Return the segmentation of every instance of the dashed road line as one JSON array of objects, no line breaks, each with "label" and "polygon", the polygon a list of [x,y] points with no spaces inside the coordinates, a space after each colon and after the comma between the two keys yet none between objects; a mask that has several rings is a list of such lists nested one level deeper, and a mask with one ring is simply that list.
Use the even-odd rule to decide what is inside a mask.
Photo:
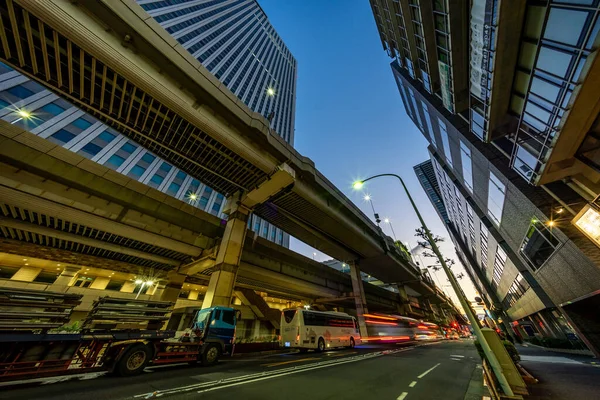
[{"label": "dashed road line", "polygon": [[409,384],[409,388],[410,386],[411,388],[415,386],[417,383],[417,381],[413,381]]},{"label": "dashed road line", "polygon": [[437,364],[431,368],[420,375],[417,377],[420,379],[422,378],[439,366],[442,363],[439,363]]},{"label": "dashed road line", "polygon": [[404,400],[408,394],[407,392],[403,392],[400,396],[397,397],[397,400]]}]

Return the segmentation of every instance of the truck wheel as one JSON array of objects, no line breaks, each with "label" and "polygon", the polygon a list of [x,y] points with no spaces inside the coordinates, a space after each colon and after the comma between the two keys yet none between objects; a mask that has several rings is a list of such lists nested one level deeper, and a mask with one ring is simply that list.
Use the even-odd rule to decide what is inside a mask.
[{"label": "truck wheel", "polygon": [[325,342],[323,338],[319,338],[317,350],[317,352],[321,352],[325,351]]},{"label": "truck wheel", "polygon": [[220,355],[220,351],[218,347],[214,344],[208,344],[205,348],[202,354],[202,365],[207,366],[213,365],[213,364],[217,363]]},{"label": "truck wheel", "polygon": [[115,369],[116,374],[120,376],[132,376],[141,373],[150,360],[150,350],[145,344],[134,344],[126,350],[122,357],[120,359]]}]

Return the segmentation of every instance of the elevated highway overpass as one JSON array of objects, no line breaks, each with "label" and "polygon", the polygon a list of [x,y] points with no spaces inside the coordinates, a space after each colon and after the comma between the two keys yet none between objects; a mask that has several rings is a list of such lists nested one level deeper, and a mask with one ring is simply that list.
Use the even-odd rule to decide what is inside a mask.
[{"label": "elevated highway overpass", "polygon": [[[215,265],[216,251],[225,230],[224,221],[210,214],[118,173],[6,122],[0,120],[0,224],[1,250],[10,254],[47,259],[66,264],[76,264],[120,272],[136,274],[142,269],[150,269],[165,276],[172,272],[187,275],[185,282],[207,285]],[[283,298],[353,308],[352,282],[349,276],[250,233],[244,244],[235,290],[248,289],[262,291]],[[402,304],[398,294],[372,285],[365,285],[365,296],[370,308],[376,311],[398,312]],[[424,293],[432,304],[439,304],[448,301],[442,296],[432,296]]]},{"label": "elevated highway overpass", "polygon": [[[222,235],[224,246],[216,269],[209,265],[196,266],[194,273],[212,272],[215,287],[226,286],[232,287],[241,258],[245,235],[244,216],[251,211],[303,241],[337,259],[350,263],[384,282],[407,285],[418,293],[439,297],[435,289],[424,280],[416,266],[404,257],[389,238],[383,236],[375,224],[317,170],[311,160],[303,157],[271,130],[266,119],[252,112],[213,76],[132,0],[118,0],[74,2],[65,0],[7,0],[1,4],[0,59],[22,73],[38,81],[182,170],[228,196],[233,209]],[[126,206],[114,218],[119,222],[138,212],[139,197],[124,193]],[[185,244],[169,246],[189,250],[185,238],[188,231],[195,232],[189,220],[176,225],[181,231],[172,236]],[[200,240],[203,251],[211,248],[209,231],[218,229],[203,220]],[[176,266],[166,260],[164,251],[156,249],[151,262],[163,268]],[[8,164],[25,170],[37,167],[25,158],[13,158]],[[282,175],[289,180],[276,190],[265,190]],[[64,166],[55,176],[76,176],[72,166]],[[157,204],[154,214],[164,212],[166,206]],[[215,301],[226,301],[227,295],[215,297]],[[128,257],[137,257],[130,250]],[[112,176],[111,181],[123,180]],[[91,170],[97,166],[86,165]]]}]

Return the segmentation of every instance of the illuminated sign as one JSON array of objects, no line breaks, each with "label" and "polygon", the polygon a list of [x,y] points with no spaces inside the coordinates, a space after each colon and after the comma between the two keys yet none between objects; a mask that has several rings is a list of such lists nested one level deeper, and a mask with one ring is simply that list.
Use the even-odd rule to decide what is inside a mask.
[{"label": "illuminated sign", "polygon": [[573,220],[572,223],[589,238],[597,245],[600,246],[600,212],[592,205],[588,203],[581,211]]}]

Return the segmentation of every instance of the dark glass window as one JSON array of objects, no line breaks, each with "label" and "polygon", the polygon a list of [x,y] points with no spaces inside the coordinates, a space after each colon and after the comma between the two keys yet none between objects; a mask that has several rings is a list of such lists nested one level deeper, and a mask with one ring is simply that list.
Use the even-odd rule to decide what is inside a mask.
[{"label": "dark glass window", "polygon": [[117,136],[107,131],[104,131],[97,137],[108,143],[109,143]]},{"label": "dark glass window", "polygon": [[158,185],[160,185],[164,179],[165,178],[157,174],[155,174],[151,179],[150,181],[155,184]]},{"label": "dark glass window", "polygon": [[560,242],[554,235],[551,230],[538,220],[533,220],[520,248],[521,255],[528,261],[530,267],[536,270],[542,266],[553,253]]},{"label": "dark glass window", "polygon": [[90,127],[93,124],[88,121],[82,118],[79,118],[77,119],[71,123],[74,126],[80,129],[83,131]]},{"label": "dark glass window", "polygon": [[0,267],[0,279],[9,279],[20,269],[19,267],[1,266]]},{"label": "dark glass window", "polygon": [[126,152],[132,154],[137,148],[138,147],[128,142],[122,146],[120,150],[122,150]]},{"label": "dark glass window", "polygon": [[80,150],[85,153],[92,157],[94,156],[102,150],[102,147],[93,143],[88,143]]},{"label": "dark glass window", "polygon": [[76,136],[76,135],[67,131],[63,129],[61,129],[49,137],[51,138],[48,139],[59,144],[63,144],[68,142]]},{"label": "dark glass window", "polygon": [[231,310],[223,310],[222,315],[222,322],[226,323],[230,325],[235,325],[235,312]]},{"label": "dark glass window", "polygon": [[46,271],[41,271],[35,278],[33,281],[34,282],[51,284],[55,282],[59,275],[59,273]]},{"label": "dark glass window", "polygon": [[168,192],[168,193],[174,196],[176,195],[179,190],[181,186],[178,184],[174,182],[173,182],[169,185]]},{"label": "dark glass window", "polygon": [[119,156],[115,154],[116,155],[112,155],[106,162],[105,165],[115,169],[121,166],[125,160],[124,158]]},{"label": "dark glass window", "polygon": [[128,174],[131,177],[137,179],[142,176],[146,169],[138,165],[135,165]]},{"label": "dark glass window", "polygon": [[165,172],[169,172],[172,167],[171,165],[165,162],[163,162],[163,164],[158,168],[161,170]]},{"label": "dark glass window", "polygon": [[42,107],[35,112],[36,115],[42,113],[50,114],[53,116],[57,116],[61,114],[61,113],[65,111],[65,109],[53,103],[51,103]]},{"label": "dark glass window", "polygon": [[8,93],[20,99],[24,99],[34,94],[32,91],[26,88],[22,85],[17,85],[5,91]]},{"label": "dark glass window", "polygon": [[149,153],[145,153],[142,157],[141,160],[142,160],[148,163],[152,163],[155,159],[156,157],[153,155]]},{"label": "dark glass window", "polygon": [[110,280],[105,289],[106,290],[116,291],[120,291],[123,286],[125,283],[125,281],[114,280]]}]

